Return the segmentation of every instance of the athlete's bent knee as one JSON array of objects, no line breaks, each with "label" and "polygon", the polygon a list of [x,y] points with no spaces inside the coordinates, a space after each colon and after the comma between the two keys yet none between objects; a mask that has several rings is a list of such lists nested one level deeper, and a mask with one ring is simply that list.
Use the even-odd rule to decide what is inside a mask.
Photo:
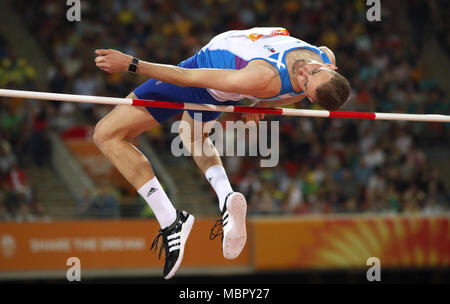
[{"label": "athlete's bent knee", "polygon": [[103,146],[112,136],[111,135],[108,131],[105,125],[103,120],[101,120],[96,124],[93,135],[93,140],[95,144],[99,147]]}]

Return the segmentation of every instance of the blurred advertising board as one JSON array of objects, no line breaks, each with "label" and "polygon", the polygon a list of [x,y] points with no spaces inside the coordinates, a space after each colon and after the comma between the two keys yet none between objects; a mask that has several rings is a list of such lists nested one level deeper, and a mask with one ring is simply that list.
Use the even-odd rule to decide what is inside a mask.
[{"label": "blurred advertising board", "polygon": [[322,217],[274,219],[256,219],[252,221],[254,245],[252,251],[255,269],[314,269],[359,268],[366,267],[367,260],[371,257],[379,258],[382,267],[450,267],[450,236],[449,217],[418,217],[414,216],[406,217],[379,217]]},{"label": "blurred advertising board", "polygon": [[[80,221],[41,223],[0,223],[0,273],[12,271],[49,270],[67,270],[66,261],[71,257],[76,257],[80,260],[82,269],[113,269],[156,268],[162,270],[164,258],[164,251],[160,260],[158,260],[159,248],[156,253],[150,251],[151,245],[159,230],[159,226],[155,220],[98,220],[96,221]],[[214,219],[196,220],[184,252],[183,267],[199,267],[218,266],[223,267],[249,264],[248,245],[238,259],[230,261],[223,258],[221,248],[220,237],[213,241],[209,240],[210,230],[215,221]],[[161,246],[162,236],[159,241]]]},{"label": "blurred advertising board", "polygon": [[[382,267],[450,267],[450,229],[448,216],[434,217],[302,217],[251,217],[247,221],[248,240],[243,252],[236,260],[229,261],[223,258],[220,237],[213,241],[209,240],[210,230],[216,220],[205,218],[196,220],[185,250],[182,268],[205,268],[226,269],[232,267],[243,267],[248,271],[259,270],[328,269],[349,268],[367,268],[367,260],[372,257],[379,258]],[[66,262],[69,257],[76,257],[80,259],[82,269],[155,269],[162,272],[164,256],[158,261],[158,253],[150,252],[150,247],[160,227],[155,220],[91,220],[85,221],[52,222],[48,223],[0,223],[0,275],[10,272],[21,271],[67,270]]]}]

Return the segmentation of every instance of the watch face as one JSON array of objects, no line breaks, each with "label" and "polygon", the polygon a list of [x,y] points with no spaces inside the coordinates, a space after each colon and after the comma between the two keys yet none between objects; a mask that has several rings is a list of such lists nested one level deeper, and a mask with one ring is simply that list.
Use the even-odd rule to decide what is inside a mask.
[{"label": "watch face", "polygon": [[130,63],[129,70],[129,71],[134,72],[136,72],[137,68],[137,65],[132,63],[131,65]]},{"label": "watch face", "polygon": [[130,65],[129,64],[129,68],[128,70],[132,72],[136,72],[137,70],[137,66],[139,62],[140,61],[136,58],[133,58],[133,59]]}]

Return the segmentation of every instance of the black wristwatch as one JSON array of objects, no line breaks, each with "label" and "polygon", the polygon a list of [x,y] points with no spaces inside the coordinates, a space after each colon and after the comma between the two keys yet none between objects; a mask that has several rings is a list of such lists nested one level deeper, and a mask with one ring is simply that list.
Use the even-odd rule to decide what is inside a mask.
[{"label": "black wristwatch", "polygon": [[133,59],[129,66],[128,71],[135,73],[136,73],[138,66],[139,61],[138,59],[133,57]]}]

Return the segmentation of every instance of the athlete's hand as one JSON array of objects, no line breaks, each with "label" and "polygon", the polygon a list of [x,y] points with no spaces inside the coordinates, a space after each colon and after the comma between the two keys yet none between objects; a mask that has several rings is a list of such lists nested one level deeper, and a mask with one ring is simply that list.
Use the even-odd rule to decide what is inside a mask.
[{"label": "athlete's hand", "polygon": [[125,54],[119,51],[111,49],[106,50],[104,49],[99,49],[94,52],[98,55],[95,59],[96,65],[100,69],[110,73],[118,73],[128,71],[129,66],[132,61],[133,57]]},{"label": "athlete's hand", "polygon": [[242,116],[241,117],[245,122],[254,121],[256,123],[257,123],[261,120],[263,120],[265,116],[264,114],[254,113],[244,113],[240,115]]}]

